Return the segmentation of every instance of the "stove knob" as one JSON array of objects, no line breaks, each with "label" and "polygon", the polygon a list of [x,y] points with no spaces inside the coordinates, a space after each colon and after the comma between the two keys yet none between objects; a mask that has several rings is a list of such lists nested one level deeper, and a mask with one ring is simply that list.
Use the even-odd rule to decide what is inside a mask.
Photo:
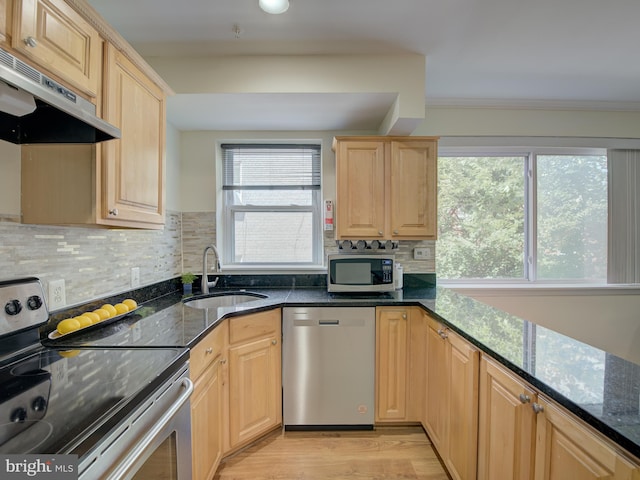
[{"label": "stove knob", "polygon": [[44,397],[40,396],[38,396],[33,400],[32,405],[32,409],[37,412],[42,412],[46,410],[47,405],[47,401]]},{"label": "stove knob", "polygon": [[34,296],[30,296],[27,300],[27,306],[29,310],[37,310],[41,307],[43,303],[41,298],[36,295],[32,295]]},{"label": "stove knob", "polygon": [[15,299],[6,303],[5,307],[5,311],[8,315],[13,316],[18,314],[22,310],[22,306],[19,300]]},{"label": "stove knob", "polygon": [[26,420],[27,416],[27,412],[24,408],[20,407],[13,411],[10,417],[11,422],[16,423],[22,423]]}]

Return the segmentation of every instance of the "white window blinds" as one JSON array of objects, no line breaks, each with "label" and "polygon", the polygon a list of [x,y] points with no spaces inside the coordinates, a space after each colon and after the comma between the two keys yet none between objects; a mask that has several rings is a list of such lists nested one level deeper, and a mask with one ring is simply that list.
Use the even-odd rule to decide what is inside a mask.
[{"label": "white window blinds", "polygon": [[293,189],[320,189],[321,177],[320,145],[309,145],[281,144],[275,145],[263,144],[223,144],[221,148],[223,153],[223,190],[274,189],[280,190]]}]

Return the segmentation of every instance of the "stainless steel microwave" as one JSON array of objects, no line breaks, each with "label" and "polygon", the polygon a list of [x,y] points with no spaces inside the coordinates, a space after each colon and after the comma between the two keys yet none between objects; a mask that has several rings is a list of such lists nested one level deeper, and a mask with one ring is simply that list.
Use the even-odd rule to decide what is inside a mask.
[{"label": "stainless steel microwave", "polygon": [[355,254],[328,254],[327,283],[329,292],[385,292],[394,290],[395,260],[394,255],[382,254],[367,255]]}]

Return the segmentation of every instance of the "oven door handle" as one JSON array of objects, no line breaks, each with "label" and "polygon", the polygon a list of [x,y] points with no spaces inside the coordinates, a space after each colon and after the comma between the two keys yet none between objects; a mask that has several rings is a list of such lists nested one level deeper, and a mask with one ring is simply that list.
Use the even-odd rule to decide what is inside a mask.
[{"label": "oven door handle", "polygon": [[113,472],[109,475],[108,479],[120,479],[133,465],[139,457],[162,431],[180,409],[188,400],[194,388],[192,381],[187,377],[183,378],[181,387],[185,390],[148,432],[135,446]]}]

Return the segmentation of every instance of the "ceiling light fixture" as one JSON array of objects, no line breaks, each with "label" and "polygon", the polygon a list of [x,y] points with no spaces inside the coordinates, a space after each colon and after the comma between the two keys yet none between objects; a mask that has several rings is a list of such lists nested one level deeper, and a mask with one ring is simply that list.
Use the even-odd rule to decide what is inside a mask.
[{"label": "ceiling light fixture", "polygon": [[289,0],[259,0],[259,5],[261,9],[267,13],[272,14],[281,14],[287,11],[289,7]]}]

